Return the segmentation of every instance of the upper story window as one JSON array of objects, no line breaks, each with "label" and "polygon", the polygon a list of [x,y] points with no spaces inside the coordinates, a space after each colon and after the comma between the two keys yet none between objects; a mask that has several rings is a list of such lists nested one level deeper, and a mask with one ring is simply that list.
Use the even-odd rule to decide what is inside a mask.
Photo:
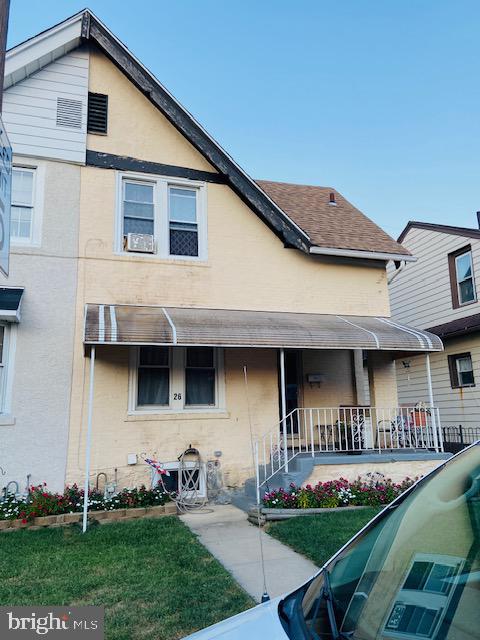
[{"label": "upper story window", "polygon": [[125,180],[123,183],[123,233],[126,237],[129,233],[154,235],[154,185],[150,184]]},{"label": "upper story window", "polygon": [[32,238],[34,211],[34,194],[35,170],[24,168],[14,167],[12,170],[12,195],[11,218],[11,227],[10,234],[13,241],[24,243],[29,243]]},{"label": "upper story window", "polygon": [[197,212],[197,193],[196,189],[189,189],[169,186],[169,235],[170,255],[177,256],[198,256],[198,235]]},{"label": "upper story window", "polygon": [[477,301],[474,276],[471,247],[469,245],[448,255],[453,309],[465,305]]},{"label": "upper story window", "polygon": [[193,260],[205,260],[207,253],[206,230],[205,184],[192,181],[171,179],[133,174],[119,174],[119,199],[116,244],[116,252],[126,252],[145,255],[152,254],[160,258],[167,258]]}]

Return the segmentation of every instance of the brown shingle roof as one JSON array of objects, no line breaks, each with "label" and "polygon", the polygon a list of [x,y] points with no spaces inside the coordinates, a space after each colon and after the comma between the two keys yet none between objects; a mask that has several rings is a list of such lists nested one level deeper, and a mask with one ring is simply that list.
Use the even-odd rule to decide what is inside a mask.
[{"label": "brown shingle roof", "polygon": [[[402,255],[409,255],[409,251],[403,247],[349,202],[336,190],[328,187],[312,186],[257,180],[256,182],[281,209],[304,231],[308,234],[313,245],[326,248],[361,250],[372,252],[392,253]],[[330,204],[330,193],[335,193],[336,206]]]}]

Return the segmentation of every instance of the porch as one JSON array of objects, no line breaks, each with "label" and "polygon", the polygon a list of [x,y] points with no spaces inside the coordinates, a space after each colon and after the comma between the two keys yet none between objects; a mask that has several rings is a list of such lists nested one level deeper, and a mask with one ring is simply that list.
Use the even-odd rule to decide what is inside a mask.
[{"label": "porch", "polygon": [[[434,406],[392,407],[346,406],[340,407],[296,408],[284,417],[274,429],[260,438],[254,443],[256,499],[260,500],[262,489],[278,484],[286,486],[290,480],[298,484],[311,477],[313,466],[334,465],[341,469],[340,475],[349,474],[345,469],[351,465],[355,466],[355,473],[361,471],[364,465],[368,465],[368,471],[375,470],[376,465],[382,465],[382,470],[391,463],[427,463],[445,458],[439,409]],[[410,470],[415,468],[415,464],[410,464],[405,475],[416,475]]]},{"label": "porch", "polygon": [[[331,316],[316,314],[150,307],[122,305],[86,305],[84,343],[90,359],[88,398],[84,395],[83,414],[87,417],[85,449],[85,470],[89,476],[90,450],[95,450],[94,472],[114,467],[130,484],[140,478],[141,468],[124,464],[131,452],[158,451],[158,460],[173,460],[190,445],[197,448],[206,464],[221,470],[226,486],[239,486],[251,477],[256,496],[265,484],[312,461],[338,455],[354,460],[358,454],[394,452],[441,454],[440,416],[432,400],[428,407],[398,407],[394,360],[406,353],[424,353],[443,349],[437,337],[399,325],[385,318]],[[200,352],[209,358],[209,365],[190,371]],[[146,377],[141,367],[162,368]],[[94,389],[95,358],[98,362],[97,381]],[[252,465],[252,444],[256,461]],[[92,430],[95,415],[98,427]]]}]

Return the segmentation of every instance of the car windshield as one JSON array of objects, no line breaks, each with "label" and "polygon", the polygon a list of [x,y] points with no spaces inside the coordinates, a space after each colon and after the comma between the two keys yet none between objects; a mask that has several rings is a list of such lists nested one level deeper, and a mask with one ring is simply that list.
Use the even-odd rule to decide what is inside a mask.
[{"label": "car windshield", "polygon": [[[471,640],[480,638],[480,447],[478,443],[464,452],[410,492],[403,501],[391,507],[387,517],[381,517],[329,564],[325,570],[297,595],[304,636],[315,639],[332,637],[332,627],[338,626],[339,637],[362,640],[397,639]],[[334,614],[334,621],[329,622],[326,591],[331,595],[330,614]],[[330,581],[324,581],[326,570]]]}]

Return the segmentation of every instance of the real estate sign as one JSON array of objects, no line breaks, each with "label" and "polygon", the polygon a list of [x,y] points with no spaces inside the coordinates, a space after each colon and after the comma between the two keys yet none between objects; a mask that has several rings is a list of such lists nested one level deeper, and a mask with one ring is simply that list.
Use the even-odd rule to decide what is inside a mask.
[{"label": "real estate sign", "polygon": [[0,117],[0,269],[7,277],[9,272],[10,227],[11,203],[12,163],[12,150],[3,122]]}]

